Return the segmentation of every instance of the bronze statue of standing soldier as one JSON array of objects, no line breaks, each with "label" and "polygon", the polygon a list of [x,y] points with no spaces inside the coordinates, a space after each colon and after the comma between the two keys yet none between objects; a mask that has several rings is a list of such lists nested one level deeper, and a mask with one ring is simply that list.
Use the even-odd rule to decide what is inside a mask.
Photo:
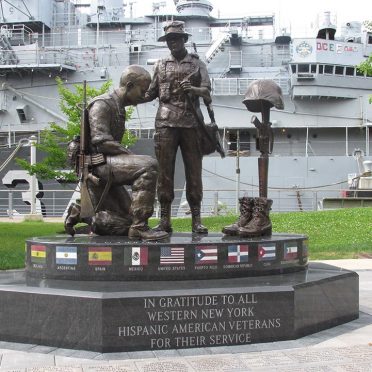
[{"label": "bronze statue of standing soldier", "polygon": [[208,233],[207,228],[201,223],[201,205],[203,193],[202,180],[202,164],[203,152],[202,145],[203,137],[200,130],[200,125],[203,121],[199,100],[201,96],[211,113],[211,85],[206,66],[196,54],[188,53],[185,47],[185,43],[190,35],[184,29],[184,22],[174,21],[164,27],[165,34],[158,39],[158,41],[165,41],[171,53],[169,57],[159,60],[155,66],[153,78],[146,96],[146,102],[159,97],[159,105],[155,122],[155,151],[159,166],[159,173],[157,193],[160,204],[160,222],[156,229],[172,232],[171,217],[171,206],[174,199],[174,177],[176,156],[178,148],[180,148],[184,164],[186,181],[186,198],[191,209],[192,223],[192,233]]}]

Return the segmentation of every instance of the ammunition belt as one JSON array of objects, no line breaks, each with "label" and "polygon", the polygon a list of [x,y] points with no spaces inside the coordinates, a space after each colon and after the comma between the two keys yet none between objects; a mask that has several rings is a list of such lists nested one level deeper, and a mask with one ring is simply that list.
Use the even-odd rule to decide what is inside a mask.
[{"label": "ammunition belt", "polygon": [[84,160],[85,158],[85,163],[90,166],[96,166],[107,163],[106,162],[106,159],[103,153],[98,153],[97,154],[85,155]]}]

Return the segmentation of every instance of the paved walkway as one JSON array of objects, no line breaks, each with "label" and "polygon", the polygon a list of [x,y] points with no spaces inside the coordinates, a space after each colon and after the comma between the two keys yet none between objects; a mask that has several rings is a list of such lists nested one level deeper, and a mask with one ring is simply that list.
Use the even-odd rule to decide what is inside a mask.
[{"label": "paved walkway", "polygon": [[358,260],[339,260],[325,261],[329,264],[356,271],[360,277],[360,317],[356,320],[297,340],[238,346],[195,349],[132,352],[128,353],[110,353],[104,354],[92,352],[63,349],[26,344],[0,342],[0,371],[25,372],[117,372],[121,371],[140,372],[237,371],[257,371],[316,372],[320,371],[341,372],[357,372],[372,371],[372,259],[360,259]]}]

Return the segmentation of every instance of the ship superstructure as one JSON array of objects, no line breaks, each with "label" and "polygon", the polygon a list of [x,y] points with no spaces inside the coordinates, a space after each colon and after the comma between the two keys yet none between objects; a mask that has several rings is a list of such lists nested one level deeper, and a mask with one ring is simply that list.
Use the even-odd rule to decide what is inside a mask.
[{"label": "ship superstructure", "polygon": [[[214,110],[228,156],[224,161],[217,156],[206,157],[204,161],[204,198],[234,208],[238,195],[256,193],[257,180],[255,130],[250,121],[250,115],[241,102],[249,84],[256,79],[266,78],[275,80],[284,92],[285,108],[282,112],[273,110],[271,117],[275,138],[274,150],[270,166],[270,182],[273,197],[282,200],[281,210],[314,209],[317,199],[305,197],[305,189],[326,186],[339,189],[347,185],[347,174],[356,170],[357,164],[353,156],[356,149],[366,158],[370,159],[372,107],[367,101],[372,89],[372,77],[360,74],[355,66],[372,53],[372,32],[362,31],[361,23],[352,21],[344,24],[339,36],[328,12],[313,38],[293,38],[284,31],[276,34],[275,14],[221,18],[212,17],[213,2],[206,0],[175,0],[172,7],[165,1],[153,2],[153,13],[143,17],[134,17],[136,1],[106,0],[87,1],[83,0],[3,0],[0,9],[0,43],[1,49],[0,72],[0,140],[2,147],[2,159],[11,154],[19,140],[48,126],[50,122],[64,123],[65,119],[60,111],[55,78],[60,76],[67,86],[87,80],[90,85],[99,85],[111,78],[116,85],[123,69],[130,64],[141,64],[151,72],[155,61],[169,54],[166,44],[156,41],[162,35],[164,22],[174,19],[185,20],[187,30],[192,36],[188,42],[189,50],[197,53],[207,64],[212,81]],[[152,137],[157,103],[153,102],[137,108],[129,126],[140,138],[137,151],[150,148],[147,143]],[[1,171],[1,177],[9,183],[9,167]],[[183,189],[183,176],[180,172],[178,186]],[[179,197],[179,206],[183,203],[182,191]],[[280,203],[274,203],[274,207],[280,209]],[[316,193],[319,200],[323,195]]]}]

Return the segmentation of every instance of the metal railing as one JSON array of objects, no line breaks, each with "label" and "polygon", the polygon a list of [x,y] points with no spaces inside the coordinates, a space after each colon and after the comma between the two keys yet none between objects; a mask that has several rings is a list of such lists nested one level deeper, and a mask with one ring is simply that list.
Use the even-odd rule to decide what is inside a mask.
[{"label": "metal railing", "polygon": [[[284,189],[273,189],[269,190],[269,197],[274,200],[272,212],[304,211],[312,211],[321,209],[323,198],[328,198],[339,197],[343,194],[341,189],[328,189],[324,190],[316,189],[282,188]],[[36,208],[36,213],[41,214],[45,217],[63,217],[70,202],[75,200],[72,199],[75,190],[71,189],[42,190],[38,194]],[[202,215],[205,216],[236,214],[236,210],[237,198],[236,189],[228,189],[218,190],[204,189],[203,194]],[[0,217],[21,218],[26,214],[30,214],[30,206],[27,200],[27,194],[31,191],[28,189],[19,189],[5,190],[3,188],[0,192]],[[185,217],[190,216],[190,211],[187,202],[182,198],[172,204],[172,216]],[[253,187],[248,190],[241,190],[239,197],[244,196],[254,197],[258,195],[258,190]],[[159,210],[158,202],[155,206],[154,216],[158,216]],[[176,194],[183,195],[183,190],[175,190]]]}]

